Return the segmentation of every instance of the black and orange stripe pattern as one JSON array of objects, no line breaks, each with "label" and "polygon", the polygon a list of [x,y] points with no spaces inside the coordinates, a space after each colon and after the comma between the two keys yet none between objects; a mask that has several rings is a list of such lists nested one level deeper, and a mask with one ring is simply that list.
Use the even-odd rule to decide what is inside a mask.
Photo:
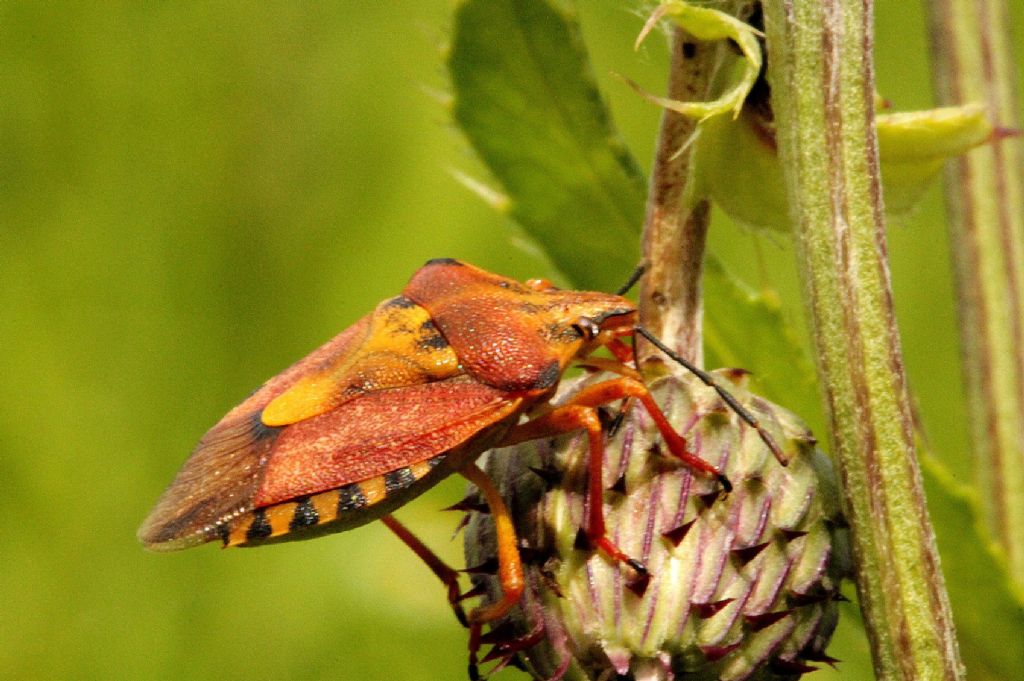
[{"label": "black and orange stripe pattern", "polygon": [[272,541],[304,538],[303,534],[314,531],[318,534],[331,532],[334,525],[339,531],[349,526],[367,509],[406,491],[432,471],[446,456],[440,455],[425,461],[397,469],[386,474],[324,492],[297,498],[267,507],[255,509],[219,524],[214,531],[225,547],[252,546]]}]

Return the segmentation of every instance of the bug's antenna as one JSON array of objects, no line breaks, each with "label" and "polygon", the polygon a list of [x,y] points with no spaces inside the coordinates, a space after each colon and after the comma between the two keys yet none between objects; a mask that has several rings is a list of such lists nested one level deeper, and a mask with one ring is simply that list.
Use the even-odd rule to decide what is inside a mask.
[{"label": "bug's antenna", "polygon": [[708,386],[714,389],[726,404],[744,421],[756,430],[762,440],[780,464],[786,466],[788,462],[780,447],[755,416],[745,408],[710,374],[672,350],[643,326],[635,325],[635,332],[642,336],[670,358],[687,369]]},{"label": "bug's antenna", "polygon": [[641,261],[636,267],[629,277],[624,285],[618,289],[615,293],[620,296],[624,295],[636,285],[640,278],[645,272],[648,266],[647,262]]}]

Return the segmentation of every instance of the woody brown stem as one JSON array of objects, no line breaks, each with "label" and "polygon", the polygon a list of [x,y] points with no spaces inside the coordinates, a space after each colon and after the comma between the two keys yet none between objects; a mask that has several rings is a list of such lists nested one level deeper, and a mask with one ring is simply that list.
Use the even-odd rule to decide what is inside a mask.
[{"label": "woody brown stem", "polygon": [[[688,146],[696,129],[696,121],[666,109],[663,114],[652,170],[642,242],[643,257],[648,269],[640,283],[640,322],[680,354],[698,365],[702,365],[702,320],[701,279],[709,213],[708,200],[691,201],[690,194],[692,153]],[[700,101],[708,99],[717,48],[716,44],[694,41],[684,30],[675,28],[671,42],[672,55],[668,85],[668,97],[680,101]],[[640,344],[638,353],[641,360],[657,352],[649,343]]]}]

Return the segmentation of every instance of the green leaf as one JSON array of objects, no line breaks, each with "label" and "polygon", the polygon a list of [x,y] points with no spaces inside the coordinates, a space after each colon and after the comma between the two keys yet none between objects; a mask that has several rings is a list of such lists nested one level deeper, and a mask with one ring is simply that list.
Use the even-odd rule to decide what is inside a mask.
[{"label": "green leaf", "polygon": [[556,265],[576,286],[601,290],[615,290],[639,261],[637,242],[645,204],[644,180],[639,168],[613,129],[609,114],[593,78],[577,20],[570,11],[539,0],[467,0],[456,11],[452,50],[448,62],[454,94],[454,118],[509,197],[508,212],[544,249]]},{"label": "green leaf", "polygon": [[[570,12],[540,0],[466,0],[457,11],[449,65],[454,91],[454,116],[467,137],[506,193],[508,210],[575,286],[611,291],[620,284],[639,258],[637,243],[645,202],[645,182],[636,163],[615,133],[606,106],[594,82],[577,21]],[[755,369],[755,385],[780,404],[793,405],[797,395],[812,409],[819,410],[810,364],[770,295],[751,292],[710,258],[705,277],[707,308],[705,335],[711,356],[725,365]]]},{"label": "green leaf", "polygon": [[1024,678],[1024,646],[1021,642],[1021,633],[1024,629],[1024,600],[1012,590],[1005,566],[992,541],[979,530],[975,510],[974,491],[959,484],[933,457],[923,456],[922,468],[930,512],[935,529],[964,663],[971,681],[998,681]]},{"label": "green leaf", "polygon": [[886,210],[889,215],[900,216],[909,213],[920,201],[922,195],[941,171],[946,161],[992,140],[993,127],[984,108],[976,103],[963,106],[939,108],[912,112],[880,113],[876,120]]}]

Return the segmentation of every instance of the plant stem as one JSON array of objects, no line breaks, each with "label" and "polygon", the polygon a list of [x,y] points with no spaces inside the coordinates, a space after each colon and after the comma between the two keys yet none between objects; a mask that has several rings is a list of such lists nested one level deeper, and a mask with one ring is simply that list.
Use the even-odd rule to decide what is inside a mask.
[{"label": "plant stem", "polygon": [[[993,143],[956,159],[946,167],[946,197],[958,299],[961,342],[973,455],[986,524],[1006,552],[1011,577],[1024,588],[1024,176],[1024,155],[1021,140],[996,137]],[[941,103],[982,102],[997,128],[1020,127],[1006,3],[998,0],[937,0],[929,3],[934,79]]]},{"label": "plant stem", "polygon": [[876,675],[881,679],[961,679],[963,673],[933,533],[923,494],[899,337],[894,316],[886,247],[873,108],[872,7],[870,0],[765,0],[769,72],[779,151],[788,193],[805,299],[835,454],[843,481],[860,601],[873,652]]},{"label": "plant stem", "polygon": [[[639,306],[641,323],[682,356],[698,365],[702,365],[702,307],[701,280],[709,214],[708,200],[688,201],[692,155],[688,147],[697,125],[695,120],[666,109],[663,114],[651,177],[642,241],[642,255],[648,269],[641,281]],[[683,101],[701,101],[708,98],[717,49],[715,44],[695,41],[682,29],[674,28],[671,42],[671,61],[667,97]],[[644,342],[639,348],[641,360],[656,352],[650,344]]]}]

